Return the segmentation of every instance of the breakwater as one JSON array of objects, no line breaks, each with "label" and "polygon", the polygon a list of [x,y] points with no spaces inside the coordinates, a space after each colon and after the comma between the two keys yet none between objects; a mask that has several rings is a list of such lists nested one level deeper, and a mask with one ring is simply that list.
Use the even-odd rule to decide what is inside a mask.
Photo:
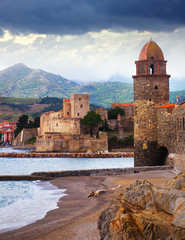
[{"label": "breakwater", "polygon": [[51,152],[46,153],[28,152],[25,153],[21,152],[20,153],[16,152],[9,152],[5,153],[0,153],[0,157],[19,158],[56,158],[54,157],[61,158],[121,158],[134,157],[134,152],[120,152],[102,153],[49,153]]},{"label": "breakwater", "polygon": [[60,171],[40,172],[35,172],[30,175],[8,175],[0,176],[0,181],[20,181],[25,180],[29,181],[38,180],[51,180],[55,178],[62,177],[71,177],[90,176],[110,176],[117,175],[132,174],[136,174],[140,172],[153,171],[170,170],[174,168],[171,166],[144,166],[142,167],[123,168],[105,169],[96,169],[86,170]]},{"label": "breakwater", "polygon": [[62,171],[44,172],[35,172],[31,174],[31,176],[44,177],[49,177],[53,178],[62,177],[70,177],[75,176],[73,177],[86,176],[106,176],[119,175],[136,173],[150,171],[169,170],[173,169],[173,167],[171,166],[145,166],[141,167],[125,168],[104,169],[100,169],[84,170]]}]

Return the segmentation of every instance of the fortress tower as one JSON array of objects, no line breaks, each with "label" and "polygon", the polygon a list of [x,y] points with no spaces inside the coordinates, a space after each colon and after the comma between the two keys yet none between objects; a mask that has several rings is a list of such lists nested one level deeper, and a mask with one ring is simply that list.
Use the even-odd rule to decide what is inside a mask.
[{"label": "fortress tower", "polygon": [[145,44],[142,49],[139,56],[139,60],[135,62],[136,64],[136,74],[137,75],[133,76],[134,82],[134,128],[135,150],[135,166],[144,166],[161,165],[164,163],[160,157],[157,141],[157,107],[169,103],[169,81],[170,75],[166,75],[166,62],[168,62],[164,60],[163,52],[160,48],[154,41],[151,40]]}]

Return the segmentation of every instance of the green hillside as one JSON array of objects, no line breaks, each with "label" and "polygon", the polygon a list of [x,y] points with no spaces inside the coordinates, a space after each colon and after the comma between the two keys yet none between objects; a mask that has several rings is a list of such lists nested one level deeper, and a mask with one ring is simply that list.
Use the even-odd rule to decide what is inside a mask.
[{"label": "green hillside", "polygon": [[29,68],[23,64],[17,64],[0,72],[0,96],[9,97],[22,97],[37,98],[49,96],[56,96],[62,98],[67,98],[72,88],[78,85],[78,84],[74,82],[64,78],[59,75],[52,74],[39,69],[33,69]]},{"label": "green hillside", "polygon": [[[79,84],[64,78],[58,75],[53,74],[37,69],[32,69],[22,64],[17,64],[0,72],[0,96],[5,97],[3,101],[0,97],[0,104],[4,105],[2,110],[1,114],[6,114],[6,109],[5,105],[7,104],[15,110],[20,113],[27,112],[31,114],[36,112],[38,109],[38,113],[44,111],[44,108],[49,109],[53,103],[46,103],[45,102],[46,106],[42,105],[44,103],[38,103],[40,98],[50,97],[63,98],[69,98],[72,93],[90,93],[90,103],[107,108],[114,102],[133,102],[133,84],[129,83],[125,83],[117,81],[100,82],[96,82],[85,84]],[[172,103],[176,102],[176,96],[180,96],[180,102],[185,101],[185,89],[180,91],[170,92],[170,102]],[[24,104],[31,105],[37,103],[37,105],[33,107],[29,106],[25,107],[21,105]],[[54,110],[61,106],[58,102],[58,107],[53,106]],[[10,110],[7,106],[8,113]]]}]

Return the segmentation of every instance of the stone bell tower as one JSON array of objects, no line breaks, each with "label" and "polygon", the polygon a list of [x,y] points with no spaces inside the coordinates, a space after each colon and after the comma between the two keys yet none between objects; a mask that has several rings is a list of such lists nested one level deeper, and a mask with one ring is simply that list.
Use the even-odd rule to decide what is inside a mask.
[{"label": "stone bell tower", "polygon": [[166,75],[166,62],[168,62],[164,60],[163,52],[160,48],[154,41],[151,40],[145,44],[142,49],[139,56],[139,60],[135,62],[136,64],[136,75],[133,76],[134,82],[134,130],[135,152],[135,166],[147,166],[162,165],[160,158],[157,141],[157,107],[169,103],[169,81],[170,75]]}]

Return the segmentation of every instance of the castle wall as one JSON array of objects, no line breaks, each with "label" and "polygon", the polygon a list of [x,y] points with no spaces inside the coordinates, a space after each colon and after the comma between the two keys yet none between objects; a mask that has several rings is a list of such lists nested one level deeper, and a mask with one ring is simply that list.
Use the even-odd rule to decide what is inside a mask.
[{"label": "castle wall", "polygon": [[181,171],[185,169],[185,104],[181,104],[183,105],[176,105],[174,109],[169,113],[167,108],[158,108],[157,119],[158,117],[158,146],[159,148],[164,147],[167,149],[169,155],[168,156],[166,162],[167,165],[173,165],[176,170],[177,168],[180,172]]},{"label": "castle wall", "polygon": [[70,99],[64,99],[63,102],[63,117],[66,118],[71,118],[71,106]]},{"label": "castle wall", "polygon": [[73,94],[70,96],[71,108],[71,117],[74,118],[82,118],[86,115],[89,110],[89,94]]},{"label": "castle wall", "polygon": [[103,151],[108,150],[108,146],[107,133],[100,132],[99,137],[100,138],[92,137],[88,134],[84,135],[70,135],[68,134],[66,135],[58,133],[47,133],[42,136],[38,136],[37,139],[36,151],[39,152],[80,152],[93,151],[91,152]]},{"label": "castle wall", "polygon": [[56,132],[66,134],[80,134],[80,119],[73,119],[63,118],[63,116],[61,112],[49,112],[41,115],[40,122],[40,135],[42,135],[47,132]]}]

